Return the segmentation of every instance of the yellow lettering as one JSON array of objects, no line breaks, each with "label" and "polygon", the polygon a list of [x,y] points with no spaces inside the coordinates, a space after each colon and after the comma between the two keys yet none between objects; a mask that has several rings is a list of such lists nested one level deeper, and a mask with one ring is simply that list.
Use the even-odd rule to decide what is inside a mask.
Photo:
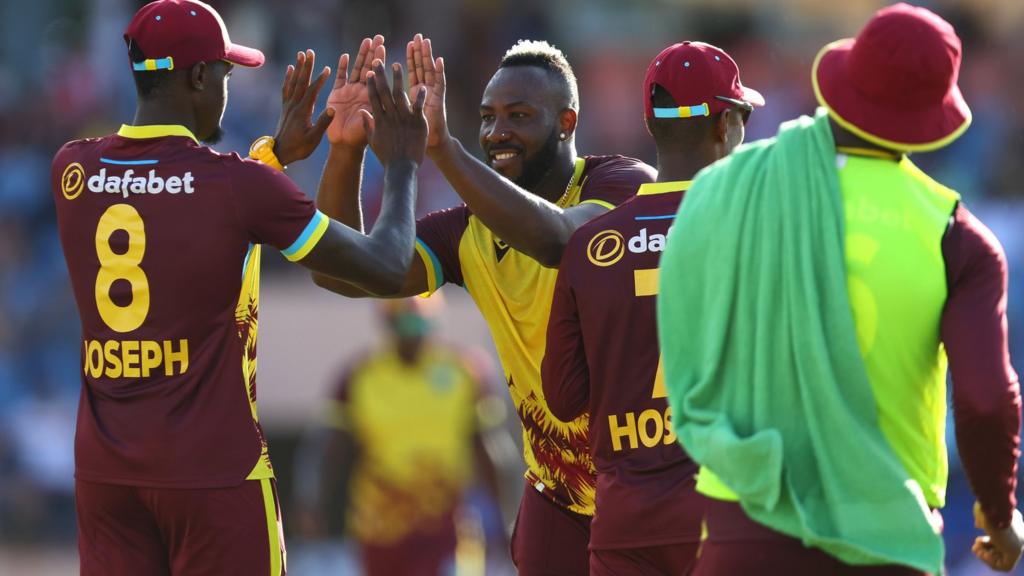
[{"label": "yellow lettering", "polygon": [[631,450],[638,448],[638,442],[635,417],[634,413],[630,412],[625,415],[626,424],[619,426],[616,415],[609,415],[609,433],[610,431],[613,447],[613,451],[620,451],[623,449],[622,444],[622,438],[628,436]]},{"label": "yellow lettering", "polygon": [[[637,426],[641,442],[648,448],[656,446],[661,440],[664,432],[663,423],[663,415],[656,410],[652,409],[647,409],[642,412],[639,418]],[[652,421],[654,423],[655,431],[652,435],[648,435],[649,425]]]},{"label": "yellow lettering", "polygon": [[103,352],[102,347],[98,341],[86,341],[86,370],[89,376],[96,378],[102,376],[103,366]]},{"label": "yellow lettering", "polygon": [[141,353],[142,357],[141,366],[143,377],[149,377],[152,369],[160,366],[162,362],[162,355],[160,343],[153,341],[146,340],[141,342]]},{"label": "yellow lettering", "polygon": [[180,368],[177,374],[181,375],[187,372],[189,366],[188,339],[180,339],[178,351],[176,352],[172,350],[172,342],[168,340],[163,341],[163,352],[165,372],[166,376],[174,376],[173,363],[177,362]]},{"label": "yellow lettering", "polygon": [[123,376],[127,378],[136,378],[140,377],[139,363],[140,361],[139,350],[140,346],[138,341],[122,341],[121,346],[123,365]]},{"label": "yellow lettering", "polygon": [[664,414],[664,425],[665,435],[663,440],[665,445],[669,445],[676,442],[677,438],[676,434],[671,424],[671,407],[666,407]]},{"label": "yellow lettering", "polygon": [[104,375],[109,378],[120,378],[122,375],[122,365],[118,353],[120,342],[111,340],[106,342],[103,347],[106,366],[104,371]]}]

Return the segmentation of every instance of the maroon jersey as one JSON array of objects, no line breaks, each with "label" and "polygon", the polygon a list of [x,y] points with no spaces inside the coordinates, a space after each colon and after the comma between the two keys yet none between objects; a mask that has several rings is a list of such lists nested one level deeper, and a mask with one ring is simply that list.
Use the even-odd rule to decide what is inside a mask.
[{"label": "maroon jersey", "polygon": [[255,369],[260,244],[267,243],[282,250],[292,261],[302,258],[321,237],[329,222],[287,177],[262,164],[202,147],[184,126],[123,126],[117,135],[67,143],[54,158],[51,178],[60,236],[82,323],[82,386],[76,433],[76,477],[81,480],[148,487],[212,488],[236,485],[247,478],[267,478],[273,475],[256,412]]},{"label": "maroon jersey", "polygon": [[546,352],[542,365],[543,390],[552,414],[567,421],[589,410],[591,451],[597,474],[596,513],[591,528],[591,549],[642,547],[699,540],[703,506],[693,487],[697,466],[682,450],[672,430],[661,370],[656,324],[655,296],[658,284],[658,260],[688,181],[641,185],[637,196],[579,228],[567,245],[559,271],[548,328]]}]

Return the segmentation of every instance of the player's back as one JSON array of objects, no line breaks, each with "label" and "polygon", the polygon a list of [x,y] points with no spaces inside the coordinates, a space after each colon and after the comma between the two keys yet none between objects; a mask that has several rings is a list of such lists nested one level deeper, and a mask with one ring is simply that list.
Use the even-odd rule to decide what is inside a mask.
[{"label": "player's back", "polygon": [[692,528],[679,521],[696,504],[679,496],[683,492],[691,494],[697,467],[681,449],[669,424],[670,419],[661,372],[656,323],[655,298],[658,286],[658,262],[687,183],[671,182],[642,185],[636,197],[581,227],[571,239],[561,271],[567,275],[575,299],[590,380],[591,448],[597,473],[597,511],[592,528],[591,544],[605,547],[621,545],[655,545],[654,539],[676,536]]},{"label": "player's back", "polygon": [[82,323],[83,386],[76,439],[77,477],[84,480],[147,486],[204,487],[235,485],[252,472],[253,479],[272,475],[255,412],[255,345],[260,241],[285,247],[314,213],[311,203],[290,198],[291,209],[271,219],[265,215],[274,199],[286,188],[272,170],[233,155],[222,155],[199,145],[184,127],[123,127],[118,135],[69,143],[54,158],[52,178],[60,235]]}]

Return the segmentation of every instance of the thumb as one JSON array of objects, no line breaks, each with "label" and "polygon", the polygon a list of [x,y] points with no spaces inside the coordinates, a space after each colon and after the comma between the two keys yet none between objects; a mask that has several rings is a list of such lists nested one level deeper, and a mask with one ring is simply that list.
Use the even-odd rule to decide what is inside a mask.
[{"label": "thumb", "polygon": [[331,107],[327,107],[318,117],[313,127],[314,132],[318,138],[322,137],[324,133],[331,123],[335,115],[335,110]]},{"label": "thumb", "polygon": [[373,117],[368,111],[361,109],[358,112],[362,121],[363,127],[368,140],[372,141],[372,137],[374,132],[375,124]]}]

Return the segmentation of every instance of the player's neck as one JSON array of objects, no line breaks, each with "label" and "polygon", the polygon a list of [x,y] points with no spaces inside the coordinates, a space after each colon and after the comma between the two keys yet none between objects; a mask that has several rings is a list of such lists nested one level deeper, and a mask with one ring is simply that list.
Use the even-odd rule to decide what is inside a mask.
[{"label": "player's neck", "polygon": [[196,128],[195,112],[189,107],[183,106],[180,102],[165,98],[159,98],[151,100],[140,100],[137,105],[136,112],[133,122],[134,126],[153,125],[183,125],[195,134]]},{"label": "player's neck", "polygon": [[658,149],[658,182],[688,181],[693,179],[699,171],[715,160],[714,154],[705,153],[700,150],[692,150],[684,152],[673,150],[664,150]]},{"label": "player's neck", "polygon": [[576,154],[574,149],[569,149],[559,154],[548,174],[529,191],[553,203],[557,203],[565,194],[568,188],[568,184],[574,173],[576,161]]}]

